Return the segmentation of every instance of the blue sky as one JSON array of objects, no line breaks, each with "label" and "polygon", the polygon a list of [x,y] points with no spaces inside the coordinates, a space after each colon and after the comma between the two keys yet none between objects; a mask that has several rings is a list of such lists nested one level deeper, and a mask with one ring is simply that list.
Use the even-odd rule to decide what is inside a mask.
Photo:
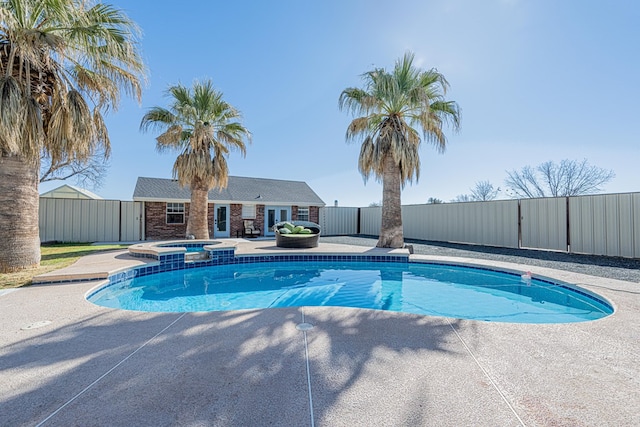
[{"label": "blue sky", "polygon": [[[345,143],[344,132],[352,117],[338,109],[338,98],[343,88],[362,85],[360,74],[375,67],[389,67],[408,50],[415,52],[417,64],[424,69],[436,68],[450,81],[449,99],[457,101],[462,111],[462,125],[459,133],[447,128],[448,148],[442,155],[427,143],[421,149],[422,170],[419,182],[406,185],[402,198],[403,204],[424,203],[430,196],[448,201],[466,192],[479,180],[488,180],[501,188],[507,171],[552,160],[587,158],[592,164],[615,171],[616,176],[605,188],[607,192],[640,191],[640,131],[637,124],[640,111],[640,54],[640,4],[631,0],[610,2],[537,0],[397,0],[391,3],[374,0],[277,1],[154,1],[151,10],[148,2],[115,0],[111,3],[125,10],[143,30],[142,50],[150,71],[141,106],[127,99],[107,119],[112,145],[111,165],[102,187],[94,191],[105,198],[131,200],[137,176],[170,178],[176,154],[155,152],[155,134],[138,132],[141,117],[149,107],[168,104],[163,95],[168,85],[210,78],[228,101],[243,113],[244,123],[254,136],[245,158],[234,152],[229,159],[230,175],[307,181],[328,205],[364,206],[382,199],[381,185],[372,179],[365,185],[357,170],[358,145]],[[60,181],[41,185],[40,193],[61,185]]]}]

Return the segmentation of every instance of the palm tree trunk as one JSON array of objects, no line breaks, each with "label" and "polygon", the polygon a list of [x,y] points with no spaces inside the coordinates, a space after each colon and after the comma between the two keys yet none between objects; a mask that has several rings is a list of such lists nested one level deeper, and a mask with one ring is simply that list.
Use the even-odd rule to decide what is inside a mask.
[{"label": "palm tree trunk", "polygon": [[7,273],[38,266],[40,262],[40,245],[38,220],[39,216],[38,167],[37,162],[27,161],[23,156],[7,155],[1,154],[0,159],[0,273]]},{"label": "palm tree trunk", "polygon": [[193,235],[197,239],[209,239],[208,214],[208,188],[195,181],[191,185],[191,201],[189,210],[189,214],[186,232],[187,236]]},{"label": "palm tree trunk", "polygon": [[401,205],[401,180],[399,168],[391,154],[386,154],[384,161],[383,186],[382,215],[381,229],[377,247],[394,248],[402,248],[404,245],[402,220]]}]

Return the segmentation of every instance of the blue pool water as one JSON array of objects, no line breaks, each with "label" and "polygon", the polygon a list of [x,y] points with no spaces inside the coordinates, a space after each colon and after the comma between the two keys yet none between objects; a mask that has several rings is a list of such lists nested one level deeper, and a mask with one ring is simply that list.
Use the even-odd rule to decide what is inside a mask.
[{"label": "blue pool water", "polygon": [[562,323],[595,320],[611,314],[613,309],[600,298],[582,289],[498,271],[458,266],[410,263],[406,264],[358,262],[266,262],[264,263],[227,265],[172,271],[133,278],[102,288],[88,297],[89,301],[105,307],[154,312],[190,312],[306,306],[341,306],[405,312],[418,314],[502,322],[529,323]]}]

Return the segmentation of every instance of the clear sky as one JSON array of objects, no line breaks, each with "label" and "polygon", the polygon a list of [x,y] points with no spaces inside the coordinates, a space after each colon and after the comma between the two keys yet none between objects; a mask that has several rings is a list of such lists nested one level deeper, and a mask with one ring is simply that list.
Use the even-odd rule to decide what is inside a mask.
[{"label": "clear sky", "polygon": [[[403,204],[425,203],[430,196],[448,201],[467,192],[477,181],[488,180],[503,189],[506,171],[553,160],[586,158],[592,164],[615,171],[616,177],[604,188],[608,192],[640,192],[640,3],[632,0],[593,1],[563,0],[428,0],[220,1],[192,0],[151,2],[115,0],[110,3],[125,10],[143,30],[142,50],[150,71],[141,106],[128,99],[106,119],[112,142],[111,165],[102,187],[93,190],[104,198],[131,200],[137,176],[170,178],[176,154],[155,152],[155,135],[139,133],[140,118],[150,106],[168,106],[163,92],[173,83],[191,84],[193,80],[211,78],[227,100],[244,114],[244,125],[254,134],[245,159],[238,152],[229,156],[230,175],[306,181],[329,206],[337,199],[340,206],[364,206],[382,199],[381,185],[374,180],[364,183],[356,168],[360,145],[345,143],[345,131],[352,117],[338,109],[338,97],[344,88],[362,85],[361,74],[375,67],[389,68],[408,50],[415,52],[417,64],[424,69],[437,68],[451,83],[447,98],[457,101],[463,113],[460,132],[445,128],[449,146],[443,155],[426,143],[421,148],[422,169],[419,182],[406,185],[402,197]],[[41,185],[40,193],[62,185],[60,181]]]}]

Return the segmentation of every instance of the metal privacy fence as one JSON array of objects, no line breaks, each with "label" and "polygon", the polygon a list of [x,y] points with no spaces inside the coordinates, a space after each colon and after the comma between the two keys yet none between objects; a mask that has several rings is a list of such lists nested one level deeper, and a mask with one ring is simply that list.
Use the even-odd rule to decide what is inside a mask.
[{"label": "metal privacy fence", "polygon": [[141,239],[142,233],[142,203],[129,201],[40,198],[39,213],[39,230],[41,242],[57,241],[62,242],[96,242],[119,241],[137,241]]},{"label": "metal privacy fence", "polygon": [[[516,248],[529,248],[586,254],[640,258],[640,193],[625,193],[587,196],[458,203],[415,205],[403,205],[404,238]],[[320,218],[324,219],[323,234],[328,235],[360,234],[378,236],[380,228],[381,207],[357,208],[330,207],[321,209]]]},{"label": "metal privacy fence", "polygon": [[[514,248],[530,248],[588,254],[640,258],[640,193],[624,193],[573,197],[417,205],[403,205],[404,237],[412,239],[474,244]],[[141,202],[108,200],[49,199],[41,198],[40,203],[40,241],[83,242],[106,241],[138,241],[144,237],[144,223]],[[381,207],[327,207],[321,209],[319,221],[324,235],[379,235],[381,221]]]}]

